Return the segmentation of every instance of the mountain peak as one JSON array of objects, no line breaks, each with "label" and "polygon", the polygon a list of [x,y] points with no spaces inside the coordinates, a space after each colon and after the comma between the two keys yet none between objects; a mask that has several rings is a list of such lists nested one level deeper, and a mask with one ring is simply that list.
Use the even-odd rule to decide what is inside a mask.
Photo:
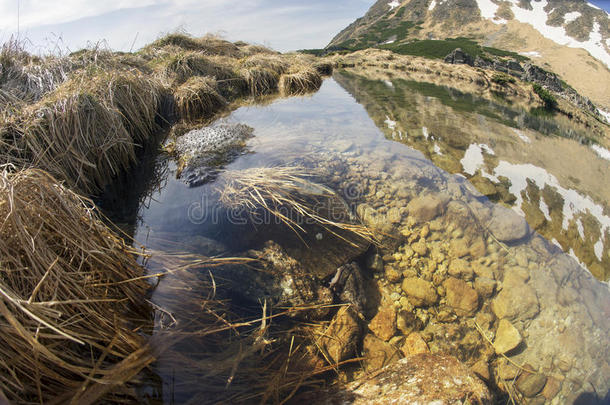
[{"label": "mountain peak", "polygon": [[445,40],[463,37],[485,47],[491,47],[520,54],[533,59],[535,63],[553,71],[578,90],[606,108],[610,109],[610,29],[610,16],[607,12],[584,0],[379,0],[361,17],[338,34],[326,48],[332,50],[355,50],[373,47],[393,49],[400,47],[423,46],[422,40]]}]

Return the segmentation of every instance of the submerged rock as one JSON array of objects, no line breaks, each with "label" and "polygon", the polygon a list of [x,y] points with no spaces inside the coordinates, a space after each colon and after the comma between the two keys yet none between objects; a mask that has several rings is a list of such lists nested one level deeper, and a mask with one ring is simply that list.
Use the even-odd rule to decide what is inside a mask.
[{"label": "submerged rock", "polygon": [[330,287],[338,297],[341,303],[350,304],[353,309],[360,317],[364,318],[364,314],[366,309],[367,299],[364,284],[365,283],[362,271],[357,263],[353,262],[338,268],[330,283]]},{"label": "submerged rock", "polygon": [[405,339],[403,345],[401,346],[401,350],[405,356],[408,356],[421,353],[428,353],[430,352],[429,348],[427,344],[419,333],[413,332],[408,335]]},{"label": "submerged rock", "polygon": [[242,153],[245,147],[245,141],[253,135],[253,128],[243,124],[221,124],[193,130],[177,138],[171,150],[179,157],[179,176],[191,187],[199,186],[214,179],[218,172],[220,167],[227,164]]},{"label": "submerged rock", "polygon": [[488,226],[489,230],[499,241],[508,243],[517,241],[523,239],[530,233],[530,229],[525,219],[512,210],[501,206],[494,206],[492,213],[492,218]]},{"label": "submerged rock", "polygon": [[369,329],[378,337],[384,341],[388,341],[395,335],[397,326],[396,325],[396,310],[394,306],[386,306],[381,308],[375,317],[370,321],[369,325]]},{"label": "submerged rock", "polygon": [[418,223],[430,221],[442,213],[446,207],[449,200],[446,196],[434,195],[427,195],[425,196],[416,198],[410,202],[407,207],[410,216],[412,216]]},{"label": "submerged rock", "polygon": [[380,339],[369,332],[364,338],[363,343],[363,354],[365,358],[364,367],[367,372],[372,372],[377,371],[390,364],[399,360],[402,356],[399,350],[391,344]]},{"label": "submerged rock", "polygon": [[511,321],[533,319],[539,313],[540,307],[539,301],[535,290],[524,281],[516,277],[505,277],[502,290],[492,301],[491,307],[495,315],[500,319],[505,318]]},{"label": "submerged rock", "polygon": [[547,377],[541,374],[535,374],[523,373],[517,380],[516,385],[518,390],[526,397],[533,397],[542,391],[547,381]]},{"label": "submerged rock", "polygon": [[361,329],[359,323],[357,315],[351,307],[344,306],[340,308],[333,318],[330,324],[320,339],[319,344],[333,362],[338,363],[347,359],[354,353],[357,347],[360,336]]},{"label": "submerged rock", "polygon": [[420,278],[411,277],[403,280],[402,289],[408,296],[409,301],[415,306],[427,306],[434,305],[438,300],[438,295],[433,284]]},{"label": "submerged rock", "polygon": [[447,304],[455,310],[458,315],[467,316],[471,316],[478,309],[479,299],[477,292],[465,282],[462,280],[450,277],[443,283],[446,293]]},{"label": "submerged rock", "polygon": [[495,351],[499,354],[503,354],[508,352],[516,348],[522,342],[522,338],[519,332],[510,322],[505,319],[501,319],[499,323],[494,344]]},{"label": "submerged rock", "polygon": [[451,356],[422,353],[404,358],[392,364],[370,377],[366,377],[349,384],[343,388],[337,388],[307,393],[296,399],[295,403],[338,404],[429,404],[433,403],[452,404],[474,403],[483,405],[492,403],[492,397],[485,384],[464,365],[455,358]]},{"label": "submerged rock", "polygon": [[240,299],[258,306],[264,299],[273,306],[288,308],[315,306],[320,306],[312,309],[295,311],[294,316],[312,320],[321,319],[328,315],[330,310],[324,305],[331,305],[334,300],[333,292],[323,285],[321,281],[312,275],[298,261],[291,257],[275,242],[268,241],[262,249],[248,252],[248,256],[259,260],[261,269],[254,269],[247,266],[240,265],[227,268],[223,267],[213,273],[228,286],[227,290]]}]

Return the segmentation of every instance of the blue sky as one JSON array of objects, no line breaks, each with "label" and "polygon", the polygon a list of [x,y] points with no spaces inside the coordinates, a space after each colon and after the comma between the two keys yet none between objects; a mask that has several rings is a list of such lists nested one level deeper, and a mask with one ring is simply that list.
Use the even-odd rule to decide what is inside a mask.
[{"label": "blue sky", "polygon": [[[281,51],[324,47],[341,29],[366,12],[375,0],[236,0],[47,0],[0,0],[0,42],[6,41],[17,31],[17,4],[20,3],[19,24],[21,37],[29,38],[29,50],[44,52],[54,48],[75,50],[87,45],[89,41],[105,40],[111,48],[119,50],[136,49],[165,33],[180,29],[196,35],[208,33],[219,33],[231,40],[242,40],[266,45]],[[591,0],[595,4],[610,12],[610,0]]]},{"label": "blue sky", "polygon": [[87,41],[107,40],[110,48],[124,50],[135,49],[155,39],[164,33],[180,29],[195,35],[218,33],[231,40],[239,40],[266,45],[278,50],[283,51],[314,47],[324,47],[341,29],[366,12],[375,0],[281,0],[100,0],[96,1],[72,0],[0,0],[0,41],[5,42],[16,30],[17,22],[16,3],[20,1],[20,25],[21,37],[27,37],[34,47],[43,50],[57,46],[74,50],[87,45]]}]

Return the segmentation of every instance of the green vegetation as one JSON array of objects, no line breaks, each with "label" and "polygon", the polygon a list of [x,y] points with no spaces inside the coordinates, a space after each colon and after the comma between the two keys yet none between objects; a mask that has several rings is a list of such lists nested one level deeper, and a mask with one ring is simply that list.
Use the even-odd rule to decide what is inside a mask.
[{"label": "green vegetation", "polygon": [[319,56],[323,56],[326,54],[326,50],[324,49],[300,49],[302,50],[298,50],[297,52],[305,54],[313,55],[319,57]]},{"label": "green vegetation", "polygon": [[489,54],[500,57],[508,57],[512,58],[521,62],[524,62],[530,60],[528,57],[519,54],[511,51],[507,51],[491,47],[482,47],[483,51]]},{"label": "green vegetation", "polygon": [[418,40],[404,44],[389,44],[381,46],[382,49],[388,49],[400,54],[419,56],[431,59],[442,59],[454,50],[460,48],[465,52],[474,57],[481,55],[482,53],[481,47],[474,41],[464,38],[458,38],[452,39],[451,38],[444,40]]},{"label": "green vegetation", "polygon": [[553,110],[557,108],[557,100],[555,96],[549,91],[538,84],[534,82],[533,87],[534,92],[540,97],[540,99],[545,103],[545,107],[550,110]]},{"label": "green vegetation", "polygon": [[498,84],[502,86],[506,86],[509,83],[515,83],[516,79],[513,77],[509,75],[502,73],[496,73],[492,76],[491,81]]},{"label": "green vegetation", "polygon": [[[412,29],[420,29],[421,22],[416,23],[412,21],[401,21],[397,23],[389,17],[385,17],[372,25],[362,36],[345,41],[332,49],[335,50],[344,50],[355,51],[377,46],[390,40],[398,42],[405,40]],[[403,12],[404,8],[396,14]]]},{"label": "green vegetation", "polygon": [[462,37],[457,38],[448,38],[444,40],[416,40],[410,43],[396,44],[386,44],[379,47],[383,49],[388,49],[400,54],[419,56],[431,59],[442,59],[454,50],[460,48],[466,53],[470,55],[474,58],[478,56],[485,60],[492,61],[490,55],[502,57],[510,57],[520,61],[528,60],[528,58],[513,52],[500,50],[495,48],[480,46],[476,41]]}]

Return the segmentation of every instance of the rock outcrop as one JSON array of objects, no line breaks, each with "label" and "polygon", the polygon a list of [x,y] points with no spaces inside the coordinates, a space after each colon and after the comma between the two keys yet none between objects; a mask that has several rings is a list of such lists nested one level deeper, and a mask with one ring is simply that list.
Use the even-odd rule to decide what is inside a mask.
[{"label": "rock outcrop", "polygon": [[474,66],[475,60],[472,56],[465,52],[461,48],[457,48],[445,57],[444,60],[446,63],[457,64],[466,64],[470,66]]}]

